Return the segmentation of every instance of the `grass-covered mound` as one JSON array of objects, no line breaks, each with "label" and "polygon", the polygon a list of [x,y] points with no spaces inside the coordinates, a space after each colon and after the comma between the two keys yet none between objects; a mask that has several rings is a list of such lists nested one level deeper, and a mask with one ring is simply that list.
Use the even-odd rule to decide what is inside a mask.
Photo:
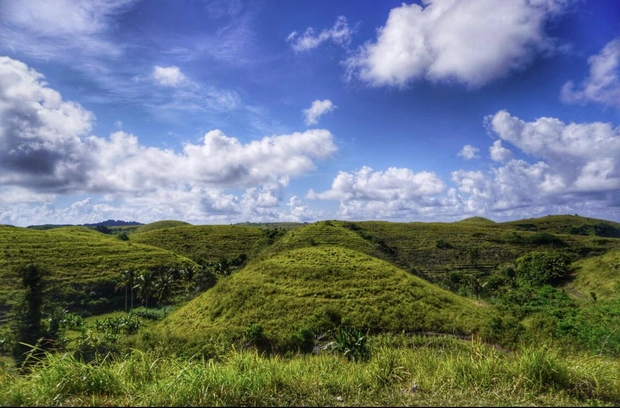
[{"label": "grass-covered mound", "polygon": [[134,232],[138,233],[141,232],[146,232],[160,229],[177,227],[178,226],[187,226],[192,224],[182,221],[172,220],[163,220],[143,225],[138,227]]},{"label": "grass-covered mound", "polygon": [[216,262],[222,258],[233,259],[243,256],[250,258],[254,256],[273,241],[273,230],[250,227],[226,225],[207,225],[199,226],[186,225],[170,228],[164,228],[143,232],[136,231],[130,238],[133,242],[146,244],[166,249],[187,257],[195,261]]},{"label": "grass-covered mound", "polygon": [[12,272],[16,266],[32,262],[50,271],[55,294],[76,302],[81,298],[104,299],[107,303],[114,294],[114,287],[122,270],[132,268],[137,270],[158,266],[174,266],[192,263],[189,259],[182,257],[163,249],[123,240],[114,235],[103,234],[87,227],[65,227],[48,230],[40,230],[16,227],[1,226],[0,233],[0,307],[6,307],[6,301],[15,294],[19,282],[17,278],[12,276]]},{"label": "grass-covered mound", "polygon": [[495,222],[487,218],[481,217],[471,217],[458,221],[456,221],[456,223],[465,224],[474,224],[491,225],[495,224]]},{"label": "grass-covered mound", "polygon": [[261,254],[261,260],[276,253],[277,253],[299,248],[312,247],[320,245],[331,245],[343,247],[381,258],[383,254],[373,242],[371,237],[364,238],[353,229],[349,227],[356,224],[337,221],[321,221],[293,230],[289,231]]},{"label": "grass-covered mound", "polygon": [[590,300],[592,297],[591,292],[598,299],[612,300],[620,298],[620,250],[615,250],[606,253],[600,256],[583,259],[576,262],[572,265],[573,274],[573,278],[566,286],[570,292],[576,294],[581,298]]},{"label": "grass-covered mound", "polygon": [[476,305],[473,301],[439,288],[386,262],[347,248],[331,246],[316,246],[288,251],[249,266],[229,277],[219,280],[216,286],[178,310],[155,326],[156,337],[171,341],[201,344],[211,337],[239,338],[251,324],[261,325],[267,337],[277,344],[283,342],[296,330],[308,329],[317,333],[338,322],[343,315],[350,318],[353,324],[373,332],[425,331],[468,334],[474,331],[484,323],[491,312],[489,307]]}]

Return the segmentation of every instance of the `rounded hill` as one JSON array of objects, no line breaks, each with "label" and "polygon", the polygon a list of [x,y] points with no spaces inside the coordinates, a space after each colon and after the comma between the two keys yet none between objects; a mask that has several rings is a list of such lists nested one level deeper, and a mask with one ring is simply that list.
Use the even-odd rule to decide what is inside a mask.
[{"label": "rounded hill", "polygon": [[192,225],[186,222],[174,220],[161,220],[163,221],[158,221],[140,226],[140,227],[136,228],[135,233],[139,233],[151,231],[160,229],[176,227],[181,226],[187,226]]},{"label": "rounded hill", "polygon": [[476,216],[478,217],[472,217],[468,218],[458,221],[456,221],[456,223],[469,224],[482,224],[491,225],[495,224],[495,222],[487,218]]},{"label": "rounded hill", "polygon": [[154,327],[160,337],[193,345],[204,343],[210,337],[240,338],[243,332],[250,324],[260,324],[268,337],[278,343],[297,330],[305,328],[317,332],[344,315],[358,326],[376,332],[424,331],[467,334],[478,329],[490,315],[490,309],[420,279],[386,262],[356,251],[340,247],[323,245],[285,251],[265,260],[250,265],[229,277],[220,279],[216,286],[176,311]]}]

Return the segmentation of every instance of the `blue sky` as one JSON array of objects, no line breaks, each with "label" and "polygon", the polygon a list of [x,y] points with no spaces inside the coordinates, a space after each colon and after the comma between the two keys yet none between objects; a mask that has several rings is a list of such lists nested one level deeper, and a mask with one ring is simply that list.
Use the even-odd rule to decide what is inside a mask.
[{"label": "blue sky", "polygon": [[478,215],[500,221],[554,214],[575,214],[620,221],[620,3],[616,0],[503,0],[347,1],[91,0],[4,0],[0,10],[0,223],[16,225],[95,222],[110,218],[148,222],[172,218],[198,224],[335,219],[409,221],[453,221]]}]

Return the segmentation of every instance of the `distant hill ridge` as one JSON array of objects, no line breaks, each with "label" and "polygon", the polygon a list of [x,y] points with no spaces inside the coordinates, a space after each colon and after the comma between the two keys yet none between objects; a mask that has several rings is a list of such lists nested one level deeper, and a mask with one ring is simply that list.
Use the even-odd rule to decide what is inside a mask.
[{"label": "distant hill ridge", "polygon": [[135,221],[128,221],[108,219],[108,220],[96,223],[88,223],[75,225],[73,224],[53,224],[31,225],[26,228],[37,229],[48,229],[64,227],[73,226],[98,227],[97,226],[113,227],[120,226],[140,226],[145,224]]}]

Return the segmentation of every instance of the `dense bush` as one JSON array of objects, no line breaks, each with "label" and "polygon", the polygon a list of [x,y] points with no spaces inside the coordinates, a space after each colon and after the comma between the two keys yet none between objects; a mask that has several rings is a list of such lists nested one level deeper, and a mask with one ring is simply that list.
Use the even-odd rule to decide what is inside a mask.
[{"label": "dense bush", "polygon": [[536,286],[548,283],[558,283],[569,275],[569,268],[571,261],[570,257],[564,253],[552,252],[533,252],[517,259],[517,278],[520,283],[526,285],[532,285]]}]

